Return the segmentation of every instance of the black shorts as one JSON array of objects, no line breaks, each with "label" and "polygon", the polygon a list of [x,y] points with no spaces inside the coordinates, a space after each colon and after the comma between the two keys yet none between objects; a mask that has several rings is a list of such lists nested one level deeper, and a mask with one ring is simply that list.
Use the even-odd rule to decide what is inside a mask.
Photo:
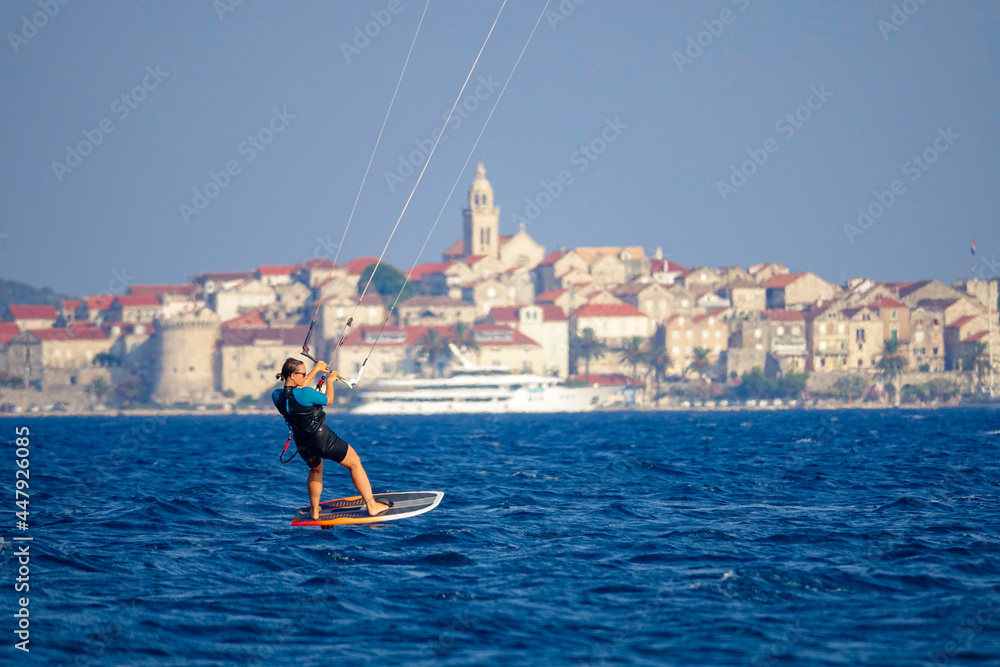
[{"label": "black shorts", "polygon": [[322,422],[316,432],[309,434],[295,434],[295,443],[299,454],[311,469],[320,465],[322,459],[328,459],[341,464],[348,452],[349,444],[332,431],[326,424]]}]

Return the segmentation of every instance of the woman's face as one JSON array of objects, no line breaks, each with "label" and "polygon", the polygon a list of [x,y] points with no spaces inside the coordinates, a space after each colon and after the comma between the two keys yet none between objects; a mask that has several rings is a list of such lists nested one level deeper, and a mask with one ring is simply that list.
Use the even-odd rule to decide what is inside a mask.
[{"label": "woman's face", "polygon": [[306,373],[304,364],[300,364],[295,372],[291,376],[291,380],[292,384],[296,387],[300,387],[304,386]]}]

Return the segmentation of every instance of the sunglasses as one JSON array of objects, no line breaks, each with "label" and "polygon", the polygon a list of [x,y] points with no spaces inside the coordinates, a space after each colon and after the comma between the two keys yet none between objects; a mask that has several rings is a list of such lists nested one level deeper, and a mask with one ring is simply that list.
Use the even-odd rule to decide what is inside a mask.
[{"label": "sunglasses", "polygon": [[308,373],[299,371],[300,372],[295,372],[291,374],[293,375],[303,375],[304,377]]}]

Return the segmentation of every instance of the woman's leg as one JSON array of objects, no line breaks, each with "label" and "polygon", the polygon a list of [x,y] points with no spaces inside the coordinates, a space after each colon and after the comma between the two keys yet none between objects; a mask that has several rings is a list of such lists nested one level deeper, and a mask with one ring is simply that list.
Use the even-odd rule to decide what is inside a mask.
[{"label": "woman's leg", "polygon": [[316,467],[309,469],[307,484],[311,510],[311,516],[315,521],[319,518],[320,507],[319,507],[322,490],[322,485],[323,463],[321,458],[319,463]]},{"label": "woman's leg", "polygon": [[352,447],[348,446],[347,454],[340,464],[349,470],[355,487],[366,502],[369,513],[372,517],[387,509],[388,505],[375,501],[367,475],[361,464],[360,459],[355,451]]}]

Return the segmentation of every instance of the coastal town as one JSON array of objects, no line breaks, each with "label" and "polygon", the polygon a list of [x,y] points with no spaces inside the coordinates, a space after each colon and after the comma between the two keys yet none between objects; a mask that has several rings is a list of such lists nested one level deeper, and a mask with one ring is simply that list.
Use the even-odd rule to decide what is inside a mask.
[{"label": "coastal town", "polygon": [[[481,162],[468,192],[460,236],[437,260],[403,272],[383,262],[369,281],[378,259],[364,256],[337,263],[323,256],[295,265],[266,265],[243,271],[201,273],[184,285],[128,285],[125,293],[91,295],[54,305],[10,304],[0,322],[0,403],[6,412],[91,411],[125,407],[225,410],[265,406],[282,360],[300,354],[315,313],[310,352],[347,376],[356,376],[364,364],[366,383],[381,378],[446,374],[454,350],[477,365],[556,377],[569,382],[622,386],[622,404],[641,407],[682,407],[727,404],[736,387],[770,386],[771,405],[781,405],[781,379],[798,379],[783,404],[811,396],[852,403],[951,402],[992,396],[994,360],[1000,360],[995,276],[977,276],[948,285],[926,277],[890,283],[859,277],[840,285],[775,262],[729,267],[682,266],[656,249],[633,246],[544,248],[522,226],[512,235],[499,234],[500,209]],[[766,404],[765,392],[748,400],[743,405]]]}]

